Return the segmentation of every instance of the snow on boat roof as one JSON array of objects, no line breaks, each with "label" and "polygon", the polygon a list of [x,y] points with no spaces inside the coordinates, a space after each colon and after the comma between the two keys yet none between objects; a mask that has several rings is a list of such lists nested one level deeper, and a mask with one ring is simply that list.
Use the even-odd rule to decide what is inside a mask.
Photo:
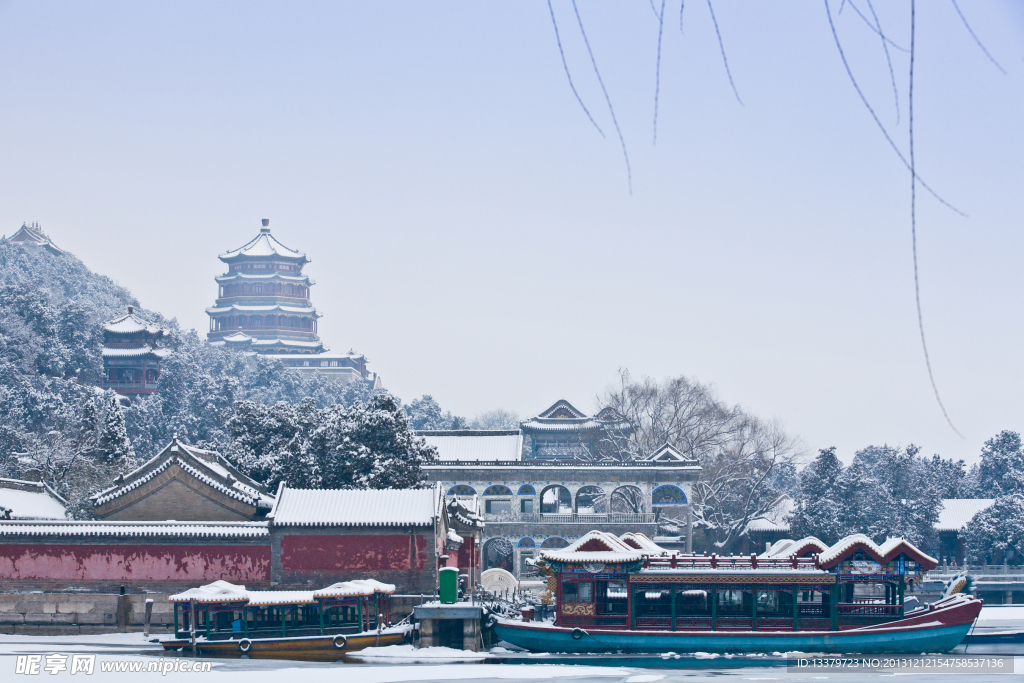
[{"label": "snow on boat roof", "polygon": [[9,536],[21,535],[32,536],[74,536],[119,537],[170,536],[185,537],[256,537],[269,535],[267,522],[178,522],[173,520],[142,522],[104,521],[15,521],[0,521],[0,535]]},{"label": "snow on boat roof", "polygon": [[314,591],[308,590],[295,590],[293,591],[247,591],[248,599],[247,606],[259,606],[289,604],[311,604],[316,602],[314,595]]},{"label": "snow on boat roof", "polygon": [[827,545],[815,537],[812,536],[803,538],[797,541],[790,539],[781,539],[774,544],[764,553],[757,557],[765,559],[784,558],[790,558],[794,556],[802,556],[809,552],[820,553],[828,549]]},{"label": "snow on boat roof", "polygon": [[286,247],[270,234],[270,227],[264,227],[257,236],[241,247],[224,253],[218,257],[225,262],[242,257],[271,257],[275,256],[290,259],[296,259],[307,260],[304,253]]},{"label": "snow on boat roof", "polygon": [[638,550],[627,545],[613,534],[596,530],[592,530],[567,547],[560,549],[541,549],[541,557],[547,560],[569,563],[587,563],[591,562],[612,563],[624,563],[640,561],[652,552]]},{"label": "snow on boat roof", "polygon": [[192,588],[180,593],[172,595],[167,599],[171,602],[189,602],[193,600],[199,603],[234,602],[244,602],[249,599],[249,595],[244,585],[237,585],[221,579],[212,583],[196,588]]},{"label": "snow on boat roof", "polygon": [[995,499],[943,499],[939,514],[938,520],[934,526],[936,531],[958,531],[967,525],[976,514],[986,509],[994,504]]},{"label": "snow on boat roof", "polygon": [[883,544],[877,545],[867,536],[863,534],[854,534],[843,539],[819,554],[819,564],[824,568],[830,568],[835,566],[858,550],[862,551],[876,561],[883,565],[901,554],[905,554],[922,565],[926,569],[933,569],[938,565],[938,561],[924,553],[911,543],[900,537],[887,539]]},{"label": "snow on boat roof", "polygon": [[42,483],[0,478],[0,507],[9,509],[11,519],[42,520],[64,520],[66,516],[65,506],[66,502],[48,486]]},{"label": "snow on boat roof", "polygon": [[314,597],[319,598],[367,596],[377,593],[392,594],[396,591],[395,585],[382,583],[373,579],[355,580],[335,583],[328,587],[313,591]]},{"label": "snow on boat roof", "polygon": [[424,439],[428,445],[437,448],[439,461],[476,462],[485,461],[519,461],[522,455],[522,433],[518,430],[468,430],[438,431],[417,431],[416,434]]},{"label": "snow on boat roof", "polygon": [[628,547],[638,550],[646,550],[652,553],[667,555],[669,551],[656,544],[644,534],[630,532],[619,536],[619,540]]},{"label": "snow on boat roof", "polygon": [[394,489],[372,490],[342,489],[305,489],[289,488],[283,482],[279,489],[274,507],[270,514],[275,526],[427,526],[433,524],[438,512],[438,489]]}]

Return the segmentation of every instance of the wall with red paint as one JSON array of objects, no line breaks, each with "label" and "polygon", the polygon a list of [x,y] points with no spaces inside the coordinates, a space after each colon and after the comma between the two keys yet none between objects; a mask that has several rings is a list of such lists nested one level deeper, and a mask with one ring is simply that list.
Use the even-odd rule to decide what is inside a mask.
[{"label": "wall with red paint", "polygon": [[143,582],[182,582],[195,585],[221,579],[239,583],[260,583],[270,581],[271,551],[268,543],[259,546],[179,545],[0,544],[0,579],[17,581],[36,580],[55,582],[101,581],[105,582],[116,581],[132,584]]},{"label": "wall with red paint", "polygon": [[428,535],[423,533],[367,534],[290,534],[278,531],[279,547],[280,576],[275,578],[278,587],[294,587],[310,585],[325,585],[344,580],[371,578],[396,585],[399,592],[431,592],[435,589],[436,574]]}]

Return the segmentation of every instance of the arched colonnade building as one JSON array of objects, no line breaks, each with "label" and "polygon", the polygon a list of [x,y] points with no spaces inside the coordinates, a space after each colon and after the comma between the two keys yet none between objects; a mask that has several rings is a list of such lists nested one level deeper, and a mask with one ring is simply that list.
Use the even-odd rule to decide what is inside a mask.
[{"label": "arched colonnade building", "polygon": [[533,572],[530,561],[539,557],[539,549],[564,547],[594,529],[617,534],[640,532],[654,538],[659,518],[672,517],[686,527],[685,542],[689,551],[692,539],[691,486],[700,477],[701,467],[667,445],[644,459],[625,462],[574,460],[522,460],[522,435],[518,429],[501,432],[468,431],[456,432],[420,432],[428,442],[438,447],[441,459],[422,468],[430,481],[439,482],[447,497],[476,507],[484,522],[480,567],[484,570],[499,566],[521,577]]}]

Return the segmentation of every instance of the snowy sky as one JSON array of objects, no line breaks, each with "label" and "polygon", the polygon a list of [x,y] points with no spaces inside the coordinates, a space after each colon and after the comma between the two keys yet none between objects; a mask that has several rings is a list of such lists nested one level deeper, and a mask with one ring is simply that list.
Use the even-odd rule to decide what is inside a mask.
[{"label": "snowy sky", "polygon": [[[918,210],[923,306],[936,380],[962,440],[946,425],[929,386],[917,330],[910,245],[909,178],[846,79],[822,2],[715,3],[715,10],[742,107],[730,89],[707,3],[687,3],[681,35],[678,3],[665,11],[657,145],[651,144],[658,20],[647,1],[578,3],[630,155],[632,195],[615,129],[567,1],[552,0],[575,84],[605,136],[594,130],[567,85],[546,3],[0,2],[0,234],[37,219],[58,244],[131,289],[143,303],[205,333],[221,252],[249,241],[265,216],[283,244],[308,252],[322,336],[331,349],[364,351],[388,388],[407,400],[431,392],[444,407],[467,416],[500,406],[530,416],[562,397],[588,410],[621,367],[658,378],[682,373],[715,385],[724,399],[785,423],[811,450],[836,444],[845,460],[866,444],[916,442],[927,452],[974,459],[982,442],[1003,428],[1023,429],[1021,211],[1024,200],[1024,4],[1010,0],[960,2],[973,28],[1008,75],[994,68],[962,25],[951,3],[918,3],[915,102],[916,151],[920,177],[970,217],[960,217],[922,192]],[[848,4],[835,22],[866,95],[903,150],[907,139],[907,54],[892,47],[900,118],[881,43]],[[909,3],[873,3],[898,47],[909,45]]]}]

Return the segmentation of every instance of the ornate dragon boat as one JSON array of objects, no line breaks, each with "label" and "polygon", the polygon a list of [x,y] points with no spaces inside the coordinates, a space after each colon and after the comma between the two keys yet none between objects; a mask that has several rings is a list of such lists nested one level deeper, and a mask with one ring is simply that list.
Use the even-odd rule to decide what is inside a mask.
[{"label": "ornate dragon boat", "polygon": [[699,652],[718,653],[798,651],[812,653],[902,653],[945,652],[959,645],[979,614],[983,602],[963,594],[950,595],[922,608],[908,609],[904,595],[938,562],[900,537],[878,545],[864,535],[849,536],[829,548],[815,538],[781,541],[760,556],[724,557],[684,554],[665,550],[640,534],[613,535],[593,530],[565,549],[541,551],[550,592],[558,603],[554,623],[494,618],[492,624],[499,639],[530,650],[552,652]]},{"label": "ornate dragon boat", "polygon": [[174,606],[175,638],[160,642],[166,650],[195,650],[198,654],[210,656],[331,660],[364,648],[402,643],[410,626],[390,626],[389,597],[396,587],[373,580],[357,580],[337,583],[316,591],[253,591],[225,581],[219,581],[169,597]]}]

